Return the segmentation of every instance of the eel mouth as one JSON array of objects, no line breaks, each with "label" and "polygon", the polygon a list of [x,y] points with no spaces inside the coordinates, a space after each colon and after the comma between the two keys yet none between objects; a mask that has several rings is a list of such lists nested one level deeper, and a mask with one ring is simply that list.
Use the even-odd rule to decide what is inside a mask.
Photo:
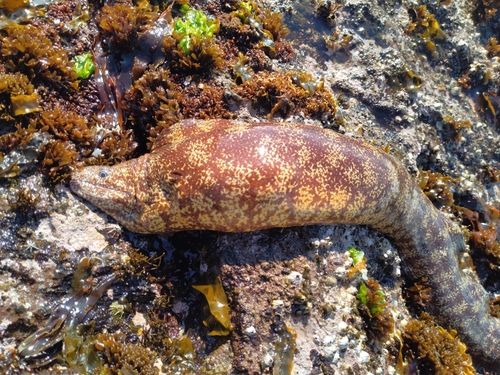
[{"label": "eel mouth", "polygon": [[95,205],[95,202],[101,202],[105,200],[109,202],[120,202],[133,203],[135,200],[132,194],[129,192],[121,190],[108,186],[102,186],[98,184],[88,182],[83,180],[71,179],[69,184],[71,191]]}]

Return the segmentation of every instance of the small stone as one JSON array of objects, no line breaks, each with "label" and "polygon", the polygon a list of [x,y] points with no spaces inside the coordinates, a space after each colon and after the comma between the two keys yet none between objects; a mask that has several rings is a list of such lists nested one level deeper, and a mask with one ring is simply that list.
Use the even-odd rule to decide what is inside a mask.
[{"label": "small stone", "polygon": [[334,337],[330,335],[328,335],[323,338],[323,343],[322,341],[323,346],[327,346],[331,345],[334,341]]},{"label": "small stone", "polygon": [[132,320],[135,326],[144,327],[142,328],[146,327],[147,324],[146,319],[142,313],[139,312],[135,314]]},{"label": "small stone", "polygon": [[339,332],[343,333],[344,332],[346,331],[348,327],[347,323],[346,323],[342,321],[338,324],[338,328]]},{"label": "small stone", "polygon": [[302,278],[303,280],[302,274],[296,271],[292,271],[290,274],[285,277],[285,280],[287,284],[292,284],[298,286],[302,284]]},{"label": "small stone", "polygon": [[278,313],[280,313],[282,310],[284,306],[284,302],[281,300],[273,300],[272,302],[272,306],[273,310],[274,310]]},{"label": "small stone", "polygon": [[456,97],[460,96],[461,90],[461,88],[457,86],[456,86],[450,89],[450,91],[451,95]]},{"label": "small stone", "polygon": [[273,363],[273,357],[270,353],[266,353],[263,358],[261,362],[262,368],[270,368]]},{"label": "small stone", "polygon": [[257,332],[256,333],[256,329],[252,326],[245,328],[245,334],[248,336],[255,336]]},{"label": "small stone", "polygon": [[335,269],[334,274],[337,278],[344,278],[346,275],[346,268],[342,266],[340,266]]},{"label": "small stone", "polygon": [[347,336],[343,336],[338,342],[338,345],[341,350],[343,350],[347,348],[349,342],[349,338]]},{"label": "small stone", "polygon": [[370,360],[370,356],[369,353],[363,350],[358,354],[358,358],[357,358],[359,363],[366,363]]},{"label": "small stone", "polygon": [[313,238],[310,240],[310,244],[312,248],[319,248],[320,244],[320,240],[317,238]]}]

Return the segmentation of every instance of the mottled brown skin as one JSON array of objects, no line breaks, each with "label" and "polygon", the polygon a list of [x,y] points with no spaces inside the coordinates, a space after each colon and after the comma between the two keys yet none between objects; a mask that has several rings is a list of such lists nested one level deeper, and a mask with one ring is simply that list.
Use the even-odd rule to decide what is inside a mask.
[{"label": "mottled brown skin", "polygon": [[72,176],[71,189],[113,217],[131,231],[142,233],[156,233],[186,230],[211,230],[229,232],[244,232],[268,228],[341,223],[369,225],[389,237],[400,251],[407,277],[413,281],[426,276],[432,289],[431,310],[441,324],[456,329],[472,354],[484,364],[500,369],[500,320],[490,316],[487,293],[477,281],[463,274],[459,266],[459,257],[466,247],[461,230],[433,206],[404,168],[391,156],[371,146],[328,130],[312,126],[268,123],[253,124],[222,120],[201,121],[189,120],[173,126],[148,155],[111,167],[88,167]]}]

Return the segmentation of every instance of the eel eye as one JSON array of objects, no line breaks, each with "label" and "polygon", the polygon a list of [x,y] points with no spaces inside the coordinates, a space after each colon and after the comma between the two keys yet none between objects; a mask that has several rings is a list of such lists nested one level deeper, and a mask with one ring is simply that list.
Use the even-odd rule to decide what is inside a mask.
[{"label": "eel eye", "polygon": [[99,177],[102,178],[104,178],[108,176],[110,171],[106,168],[102,168],[99,173]]}]

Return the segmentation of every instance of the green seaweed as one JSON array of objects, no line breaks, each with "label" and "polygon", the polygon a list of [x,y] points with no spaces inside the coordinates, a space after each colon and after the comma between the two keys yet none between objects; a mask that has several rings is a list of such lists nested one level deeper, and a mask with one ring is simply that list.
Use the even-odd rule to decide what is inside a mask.
[{"label": "green seaweed", "polygon": [[179,39],[178,44],[183,48],[185,55],[189,55],[194,38],[209,39],[219,31],[219,21],[217,20],[208,19],[205,13],[201,10],[191,10],[185,3],[181,9],[184,14],[185,20],[178,18],[174,25],[174,32],[178,34],[180,38]]},{"label": "green seaweed", "polygon": [[361,283],[359,287],[358,292],[356,296],[359,301],[369,309],[371,315],[374,315],[383,311],[385,306],[385,296],[383,292],[379,290],[371,291],[365,283]]},{"label": "green seaweed", "polygon": [[90,77],[95,71],[95,65],[92,59],[92,53],[86,53],[75,57],[73,70],[77,73],[78,77],[82,79],[86,79]]},{"label": "green seaweed", "polygon": [[351,246],[349,246],[348,249],[348,253],[351,258],[352,258],[353,262],[352,261],[353,266],[355,266],[360,263],[365,259],[364,256],[364,252],[362,251],[360,251],[355,248]]},{"label": "green seaweed", "polygon": [[361,283],[358,292],[356,296],[359,302],[358,307],[361,315],[367,324],[369,332],[371,333],[382,342],[386,341],[391,335],[398,335],[398,331],[395,329],[394,322],[394,318],[392,312],[387,307],[387,303],[385,300],[385,294],[382,292],[380,284],[374,279],[370,277],[365,282]]}]

